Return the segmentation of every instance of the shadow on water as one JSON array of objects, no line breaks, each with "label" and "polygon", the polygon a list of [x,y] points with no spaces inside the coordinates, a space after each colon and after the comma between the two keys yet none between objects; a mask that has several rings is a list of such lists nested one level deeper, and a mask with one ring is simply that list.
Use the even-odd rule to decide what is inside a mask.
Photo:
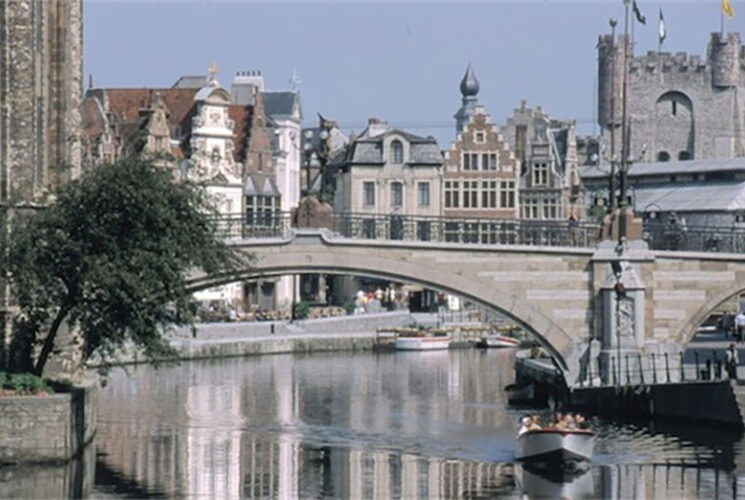
[{"label": "shadow on water", "polygon": [[118,498],[160,498],[168,496],[164,493],[150,490],[151,486],[144,487],[135,480],[127,477],[122,473],[115,470],[106,463],[104,455],[97,453],[95,464],[95,479],[96,489],[98,493],[105,493],[116,496]]},{"label": "shadow on water", "polygon": [[94,481],[94,455],[95,445],[91,442],[79,456],[65,463],[55,464],[14,465],[0,466],[0,498],[86,498],[90,496]]}]

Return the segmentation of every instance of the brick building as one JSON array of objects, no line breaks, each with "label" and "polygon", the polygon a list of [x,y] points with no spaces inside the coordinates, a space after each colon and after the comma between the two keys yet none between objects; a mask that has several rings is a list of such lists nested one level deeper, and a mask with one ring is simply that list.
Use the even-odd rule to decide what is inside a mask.
[{"label": "brick building", "polygon": [[463,99],[463,105],[456,114],[456,139],[444,154],[443,169],[443,215],[447,217],[477,217],[511,219],[517,218],[519,211],[517,195],[519,164],[509,145],[504,139],[498,127],[492,123],[489,116],[477,100],[479,85],[470,63],[460,86]]}]

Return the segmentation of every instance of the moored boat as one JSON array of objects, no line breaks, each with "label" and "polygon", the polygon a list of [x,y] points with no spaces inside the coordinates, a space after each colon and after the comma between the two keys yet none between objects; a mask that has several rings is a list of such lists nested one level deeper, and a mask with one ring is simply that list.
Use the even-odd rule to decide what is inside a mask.
[{"label": "moored boat", "polygon": [[480,347],[501,348],[518,348],[521,342],[519,339],[500,334],[491,334],[489,335],[483,336],[478,344]]},{"label": "moored boat", "polygon": [[584,429],[573,429],[541,428],[543,429],[527,430],[518,435],[516,441],[516,459],[521,460],[550,461],[562,462],[571,461],[591,461],[595,435],[592,431]]},{"label": "moored boat", "polygon": [[449,336],[441,335],[431,335],[424,333],[408,335],[399,335],[395,341],[395,348],[398,350],[424,350],[447,349],[449,348],[450,338]]}]

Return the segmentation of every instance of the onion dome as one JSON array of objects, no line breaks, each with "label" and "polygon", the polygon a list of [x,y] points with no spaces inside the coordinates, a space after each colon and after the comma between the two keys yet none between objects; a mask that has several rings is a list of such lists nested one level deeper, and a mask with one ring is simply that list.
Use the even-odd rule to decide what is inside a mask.
[{"label": "onion dome", "polygon": [[470,63],[469,63],[465,74],[460,84],[460,90],[464,98],[469,97],[475,97],[479,90],[479,84],[473,71]]}]

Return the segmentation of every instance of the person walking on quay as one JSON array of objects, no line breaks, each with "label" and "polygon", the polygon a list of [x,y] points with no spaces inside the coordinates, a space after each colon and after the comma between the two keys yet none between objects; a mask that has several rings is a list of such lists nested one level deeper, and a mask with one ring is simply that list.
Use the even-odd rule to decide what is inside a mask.
[{"label": "person walking on quay", "polygon": [[741,342],[745,335],[745,314],[741,309],[735,318],[735,322],[736,336],[737,342]]},{"label": "person walking on quay", "polygon": [[734,343],[731,343],[725,354],[726,369],[729,379],[737,379],[737,368],[739,364],[738,354],[736,347]]}]

